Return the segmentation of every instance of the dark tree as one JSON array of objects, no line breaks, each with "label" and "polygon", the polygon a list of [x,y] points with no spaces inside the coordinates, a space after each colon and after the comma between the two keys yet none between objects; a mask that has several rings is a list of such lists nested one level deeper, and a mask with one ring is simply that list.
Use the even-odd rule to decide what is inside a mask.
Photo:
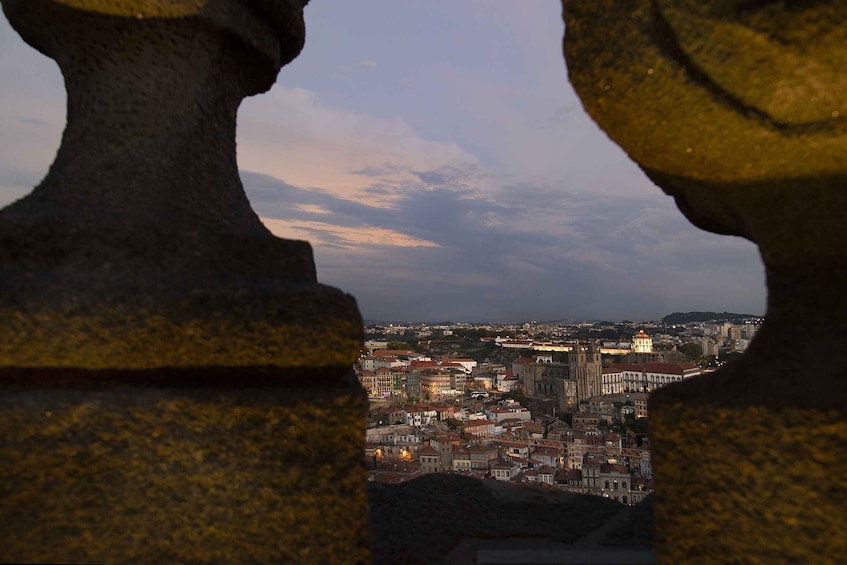
[{"label": "dark tree", "polygon": [[679,351],[687,357],[692,360],[696,360],[700,359],[703,355],[703,350],[702,346],[698,343],[694,342],[689,342],[691,343],[686,343],[679,347]]}]

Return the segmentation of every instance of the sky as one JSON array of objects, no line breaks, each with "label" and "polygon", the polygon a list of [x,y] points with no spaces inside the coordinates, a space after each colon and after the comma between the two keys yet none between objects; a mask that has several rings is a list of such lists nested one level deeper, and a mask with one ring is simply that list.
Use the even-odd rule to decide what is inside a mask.
[{"label": "sky", "polygon": [[[307,41],[301,56],[283,69],[269,93],[245,99],[238,114],[238,159],[240,174],[250,202],[267,227],[278,236],[311,241],[320,281],[353,293],[366,320],[503,322],[564,319],[653,320],[675,311],[707,310],[762,314],[765,306],[764,271],[755,245],[743,239],[710,234],[691,226],[665,194],[591,121],[569,84],[561,49],[563,27],[559,0],[365,0],[349,1],[314,0],[306,7]],[[65,118],[65,94],[57,64],[33,50],[0,17],[0,206],[22,197],[43,178],[57,151]]]}]

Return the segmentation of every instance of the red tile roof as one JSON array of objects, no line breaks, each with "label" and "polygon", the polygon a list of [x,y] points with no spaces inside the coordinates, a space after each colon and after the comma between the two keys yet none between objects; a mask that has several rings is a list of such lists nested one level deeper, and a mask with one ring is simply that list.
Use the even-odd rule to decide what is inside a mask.
[{"label": "red tile roof", "polygon": [[436,449],[429,445],[428,445],[418,451],[418,455],[427,455],[425,456],[439,455],[439,453]]},{"label": "red tile roof", "polygon": [[604,463],[600,465],[601,473],[610,473],[629,474],[627,469],[624,465],[616,464]]}]

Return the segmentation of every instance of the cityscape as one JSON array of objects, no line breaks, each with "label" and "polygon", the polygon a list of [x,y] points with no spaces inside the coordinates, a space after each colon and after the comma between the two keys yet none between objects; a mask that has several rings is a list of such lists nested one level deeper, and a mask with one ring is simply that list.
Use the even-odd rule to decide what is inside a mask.
[{"label": "cityscape", "polygon": [[842,563],[847,552],[847,453],[847,380],[843,375],[844,234],[845,34],[846,2],[480,2],[357,2],[0,0],[0,98],[0,367],[2,444],[0,562],[345,563]]},{"label": "cityscape", "polygon": [[745,350],[763,321],[761,317],[742,314],[692,312],[672,314],[657,322],[528,322],[516,324],[424,323],[369,323],[365,350],[353,369],[371,403],[365,449],[370,481],[385,484],[403,483],[432,473],[447,473],[603,497],[629,506],[638,504],[653,491],[648,398],[651,391],[712,371]]}]

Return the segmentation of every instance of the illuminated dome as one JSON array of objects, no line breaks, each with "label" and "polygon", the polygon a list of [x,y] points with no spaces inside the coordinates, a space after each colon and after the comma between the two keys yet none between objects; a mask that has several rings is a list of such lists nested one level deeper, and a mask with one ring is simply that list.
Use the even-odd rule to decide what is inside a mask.
[{"label": "illuminated dome", "polygon": [[636,353],[651,353],[653,350],[652,338],[642,330],[641,330],[633,337],[632,346],[632,350]]}]

